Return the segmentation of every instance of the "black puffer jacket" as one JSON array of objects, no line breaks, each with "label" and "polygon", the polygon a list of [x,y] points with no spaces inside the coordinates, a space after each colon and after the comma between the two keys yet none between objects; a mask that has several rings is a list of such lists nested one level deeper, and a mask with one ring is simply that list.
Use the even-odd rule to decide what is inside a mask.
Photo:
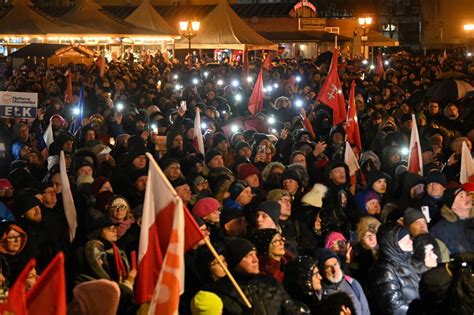
[{"label": "black puffer jacket", "polygon": [[306,314],[310,314],[310,310],[303,304],[292,299],[280,284],[273,277],[260,275],[255,276],[243,277],[236,274],[236,279],[242,290],[249,300],[252,306],[252,309],[247,308],[240,296],[227,277],[220,280],[208,290],[217,294],[222,299],[224,306],[224,310],[223,314],[244,314],[267,315],[289,314],[293,315]]},{"label": "black puffer jacket", "polygon": [[402,226],[397,223],[390,223],[392,224],[382,225],[378,231],[377,236],[381,256],[371,273],[372,277],[371,286],[372,295],[377,297],[376,302],[377,307],[380,314],[386,314],[403,315],[407,313],[412,302],[419,299],[418,287],[420,279],[415,269],[410,262],[412,253],[402,251],[398,244],[398,234]]}]

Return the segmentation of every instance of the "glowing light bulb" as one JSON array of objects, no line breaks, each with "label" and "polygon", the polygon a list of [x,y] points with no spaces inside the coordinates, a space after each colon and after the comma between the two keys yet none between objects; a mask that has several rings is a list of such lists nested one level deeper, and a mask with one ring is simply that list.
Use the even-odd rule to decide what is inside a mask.
[{"label": "glowing light bulb", "polygon": [[239,129],[237,125],[232,125],[231,128],[231,132],[234,133],[239,131]]}]

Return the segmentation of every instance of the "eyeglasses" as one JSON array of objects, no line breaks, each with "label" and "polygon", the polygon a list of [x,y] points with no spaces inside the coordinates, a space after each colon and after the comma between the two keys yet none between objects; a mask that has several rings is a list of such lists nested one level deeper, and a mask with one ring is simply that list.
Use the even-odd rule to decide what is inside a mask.
[{"label": "eyeglasses", "polygon": [[19,236],[10,236],[6,238],[7,241],[12,242],[18,241],[22,239],[24,237],[21,235],[17,235]]},{"label": "eyeglasses", "polygon": [[112,211],[115,211],[124,210],[128,208],[126,205],[121,205],[119,206],[114,206],[110,207],[111,212]]},{"label": "eyeglasses", "polygon": [[[212,261],[209,265],[209,267],[213,267],[214,266],[219,265],[219,263],[217,259],[214,259],[213,262]],[[226,263],[226,259],[225,258],[221,258],[221,261],[224,263]]]},{"label": "eyeglasses", "polygon": [[276,239],[271,242],[271,243],[273,246],[277,246],[281,244],[284,244],[286,240],[283,236],[282,238]]}]

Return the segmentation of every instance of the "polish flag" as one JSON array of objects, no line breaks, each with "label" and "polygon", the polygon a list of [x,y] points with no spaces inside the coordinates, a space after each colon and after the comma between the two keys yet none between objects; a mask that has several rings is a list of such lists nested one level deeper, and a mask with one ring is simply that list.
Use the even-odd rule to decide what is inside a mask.
[{"label": "polish flag", "polygon": [[63,315],[67,314],[66,291],[66,286],[64,266],[64,255],[60,251],[41,274],[37,282],[27,294],[27,303],[28,315]]},{"label": "polish flag", "polygon": [[271,52],[268,52],[263,62],[262,67],[264,69],[268,71],[270,71],[272,69],[271,58]]},{"label": "polish flag", "polygon": [[15,282],[11,287],[8,293],[8,297],[4,303],[0,304],[0,314],[7,314],[26,315],[28,314],[27,305],[27,297],[25,284],[28,277],[32,269],[35,268],[36,262],[33,257],[28,263],[17,278]]},{"label": "polish flag", "polygon": [[201,128],[201,126],[200,109],[196,107],[196,110],[194,124],[194,128],[193,143],[195,147],[200,153],[204,155],[205,153],[203,138]]},{"label": "polish flag", "polygon": [[138,256],[138,265],[136,283],[136,301],[140,304],[151,301],[150,305],[149,314],[178,314],[179,297],[184,289],[184,252],[194,247],[204,237],[196,223],[156,162],[151,155],[147,153],[150,162],[144,204]]},{"label": "polish flag", "polygon": [[263,89],[263,80],[262,69],[261,69],[258,75],[251,95],[248,102],[248,109],[251,114],[255,116],[257,114],[263,111],[263,98],[264,94]]},{"label": "polish flag", "polygon": [[469,179],[473,174],[474,176],[474,164],[472,156],[470,151],[465,141],[463,141],[462,148],[461,160],[460,177],[460,184],[464,184],[471,181]]},{"label": "polish flag", "polygon": [[106,61],[105,57],[101,54],[98,58],[97,63],[98,66],[100,71],[100,77],[103,77],[105,73],[106,67]]},{"label": "polish flag", "polygon": [[356,175],[358,170],[360,170],[360,165],[359,167],[358,161],[351,147],[350,143],[346,140],[346,145],[344,157],[344,163],[348,165],[350,178],[351,180],[351,185],[354,185],[356,182]]},{"label": "polish flag", "polygon": [[72,102],[73,98],[72,83],[72,72],[69,70],[67,70],[65,74],[65,75],[67,78],[67,84],[64,99],[64,103],[68,104]]},{"label": "polish flag", "polygon": [[375,74],[381,76],[383,76],[384,72],[384,68],[382,54],[380,47],[378,50],[377,61],[376,67],[375,70]]},{"label": "polish flag", "polygon": [[48,126],[43,135],[43,139],[46,145],[47,149],[49,149],[49,147],[54,141],[54,137],[52,127],[52,125],[51,120]]},{"label": "polish flag", "polygon": [[66,165],[65,160],[64,151],[61,151],[60,156],[60,171],[61,185],[63,204],[66,218],[69,228],[69,235],[71,243],[75,237],[77,226],[77,215],[75,206],[70,187],[70,184],[66,169]]},{"label": "polish flag", "polygon": [[326,105],[332,108],[333,114],[333,125],[337,125],[346,120],[346,110],[344,96],[342,92],[342,87],[339,76],[338,71],[338,51],[336,47],[334,50],[333,57],[329,71],[326,79],[318,95],[317,100]]},{"label": "polish flag", "polygon": [[362,152],[362,147],[361,143],[359,127],[355,99],[355,85],[356,85],[354,81],[352,81],[349,99],[348,116],[347,114],[346,129],[347,139],[350,144],[354,144],[358,146],[358,147]]},{"label": "polish flag", "polygon": [[421,149],[420,140],[417,127],[415,115],[412,113],[412,127],[411,132],[410,143],[408,163],[408,171],[411,173],[416,173],[423,176],[423,170],[422,153]]}]

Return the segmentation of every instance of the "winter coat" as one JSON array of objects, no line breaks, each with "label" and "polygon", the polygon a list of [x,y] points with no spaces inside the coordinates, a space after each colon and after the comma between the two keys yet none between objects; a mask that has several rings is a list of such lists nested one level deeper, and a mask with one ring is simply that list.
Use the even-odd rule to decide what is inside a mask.
[{"label": "winter coat", "polygon": [[407,314],[410,307],[410,303],[419,298],[418,287],[420,279],[415,269],[411,264],[411,252],[406,252],[402,251],[398,244],[398,234],[402,226],[397,223],[390,223],[392,224],[382,225],[377,234],[377,238],[380,249],[380,257],[374,268],[371,272],[372,280],[370,284],[372,296],[377,297],[376,302],[380,314],[387,314],[402,315]]},{"label": "winter coat", "polygon": [[222,299],[224,306],[224,310],[223,314],[250,314],[267,315],[290,314],[310,314],[309,309],[303,304],[291,299],[280,283],[270,276],[261,275],[253,276],[242,276],[235,273],[235,277],[243,292],[248,298],[252,308],[248,309],[232,284],[227,277],[218,280],[209,290],[217,294]]},{"label": "winter coat", "polygon": [[441,213],[442,219],[430,230],[431,234],[445,243],[451,254],[457,254],[467,252],[474,252],[474,218],[462,220],[454,213],[454,211],[445,205],[441,209]]},{"label": "winter coat", "polygon": [[330,295],[335,293],[342,292],[346,293],[351,299],[353,304],[356,311],[356,315],[370,315],[371,313],[369,307],[368,302],[361,285],[357,280],[346,275],[345,275],[340,283],[336,284],[323,281],[322,300]]}]

